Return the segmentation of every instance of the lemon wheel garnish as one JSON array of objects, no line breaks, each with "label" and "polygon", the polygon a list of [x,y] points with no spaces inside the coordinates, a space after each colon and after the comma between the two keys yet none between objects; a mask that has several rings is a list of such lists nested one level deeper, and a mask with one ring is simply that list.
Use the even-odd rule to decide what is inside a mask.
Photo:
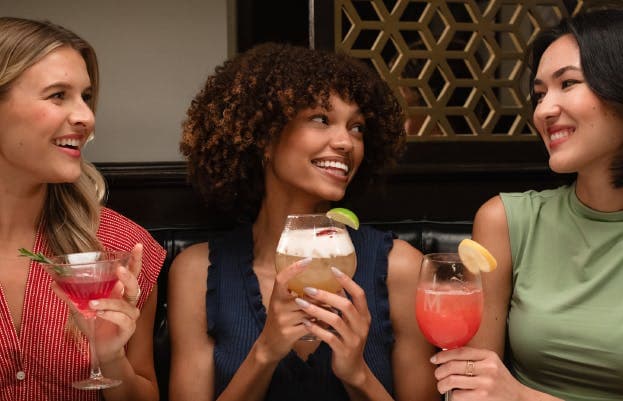
[{"label": "lemon wheel garnish", "polygon": [[359,228],[359,220],[355,213],[348,209],[344,208],[334,208],[325,213],[328,218],[329,218],[346,225],[356,230]]},{"label": "lemon wheel garnish", "polygon": [[470,239],[463,239],[458,246],[458,253],[461,260],[468,270],[475,274],[479,272],[489,272],[493,270],[497,267],[497,262],[496,260],[487,249],[477,242]]}]

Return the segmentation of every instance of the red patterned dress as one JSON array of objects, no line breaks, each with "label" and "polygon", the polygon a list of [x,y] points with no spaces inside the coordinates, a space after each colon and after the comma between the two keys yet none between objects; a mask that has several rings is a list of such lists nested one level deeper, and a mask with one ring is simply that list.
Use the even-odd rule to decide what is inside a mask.
[{"label": "red patterned dress", "polygon": [[[38,263],[31,262],[27,280],[20,334],[17,335],[2,288],[0,286],[0,401],[40,401],[51,400],[66,401],[99,400],[99,392],[74,389],[70,383],[89,377],[89,357],[88,344],[84,336],[77,338],[68,333],[66,329],[68,310],[66,304],[56,297],[50,287],[51,278]],[[105,207],[101,212],[100,223],[97,236],[107,250],[130,250],[137,243],[142,243],[144,247],[141,272],[138,277],[138,282],[141,288],[141,295],[137,307],[142,308],[156,281],[165,257],[165,251],[151,236],[147,231],[130,220]],[[44,237],[40,232],[35,240],[34,251],[50,254]]]}]

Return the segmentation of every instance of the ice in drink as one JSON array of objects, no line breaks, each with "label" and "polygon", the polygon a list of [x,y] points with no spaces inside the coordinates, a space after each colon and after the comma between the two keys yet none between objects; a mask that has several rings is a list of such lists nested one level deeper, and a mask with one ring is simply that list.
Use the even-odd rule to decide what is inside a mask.
[{"label": "ice in drink", "polygon": [[340,228],[325,228],[320,230],[314,229],[307,229],[284,231],[278,244],[275,262],[277,273],[295,262],[307,257],[311,257],[312,261],[305,270],[289,281],[288,288],[302,296],[304,287],[312,287],[335,293],[342,289],[330,268],[334,266],[350,277],[354,275],[356,267],[356,257],[353,245],[347,232]]}]

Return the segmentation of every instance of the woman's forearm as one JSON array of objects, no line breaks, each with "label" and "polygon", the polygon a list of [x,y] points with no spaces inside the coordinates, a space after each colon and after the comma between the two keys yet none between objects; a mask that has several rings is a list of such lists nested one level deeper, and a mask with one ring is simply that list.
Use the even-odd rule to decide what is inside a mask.
[{"label": "woman's forearm", "polygon": [[236,401],[240,400],[251,401],[259,401],[263,400],[268,388],[273,374],[279,362],[269,359],[266,353],[262,351],[262,346],[256,342],[238,370],[226,388],[218,398],[217,401]]},{"label": "woman's forearm", "polygon": [[350,401],[393,401],[393,399],[366,364],[365,369],[355,381],[351,383],[343,383],[346,390],[349,396]]},{"label": "woman's forearm", "polygon": [[121,401],[125,400],[146,401],[155,401],[159,398],[157,381],[155,379],[151,380],[137,373],[130,362],[124,354],[115,360],[101,364],[102,371],[106,372],[107,376],[118,378],[123,382],[118,386],[103,390],[103,396],[106,401]]}]

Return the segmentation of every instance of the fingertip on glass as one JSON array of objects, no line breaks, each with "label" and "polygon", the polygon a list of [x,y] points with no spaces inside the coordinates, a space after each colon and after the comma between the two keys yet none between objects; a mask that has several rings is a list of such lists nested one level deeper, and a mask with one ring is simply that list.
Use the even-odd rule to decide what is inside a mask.
[{"label": "fingertip on glass", "polygon": [[313,296],[317,295],[318,291],[316,288],[312,287],[304,287],[303,290],[307,295]]},{"label": "fingertip on glass", "polygon": [[303,259],[302,259],[297,262],[297,266],[300,267],[305,267],[311,263],[313,259],[312,257],[307,257]]},{"label": "fingertip on glass", "polygon": [[294,300],[297,305],[304,309],[308,307],[309,307],[310,303],[305,300],[297,297],[295,300]]},{"label": "fingertip on glass", "polygon": [[344,273],[340,270],[337,268],[332,266],[331,269],[331,270],[336,277],[340,278],[344,276]]}]

